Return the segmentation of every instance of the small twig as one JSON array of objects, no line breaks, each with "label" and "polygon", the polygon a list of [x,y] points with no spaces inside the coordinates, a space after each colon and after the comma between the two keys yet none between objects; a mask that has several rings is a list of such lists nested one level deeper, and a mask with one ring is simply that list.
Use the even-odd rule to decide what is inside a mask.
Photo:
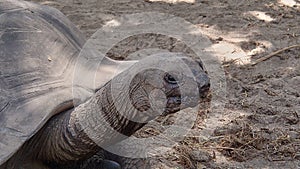
[{"label": "small twig", "polygon": [[200,147],[203,149],[216,149],[229,150],[239,150],[237,148],[225,147],[215,146],[217,147]]},{"label": "small twig", "polygon": [[300,44],[296,44],[298,45],[294,45],[281,49],[276,51],[268,55],[258,59],[251,64],[251,66],[253,66],[263,61],[267,60],[276,55],[284,51],[294,48],[300,47]]}]

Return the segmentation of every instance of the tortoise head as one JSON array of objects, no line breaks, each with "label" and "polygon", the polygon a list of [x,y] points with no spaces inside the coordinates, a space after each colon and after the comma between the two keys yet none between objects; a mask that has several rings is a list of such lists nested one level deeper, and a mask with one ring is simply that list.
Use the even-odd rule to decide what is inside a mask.
[{"label": "tortoise head", "polygon": [[[155,61],[155,69],[153,65],[148,68],[144,68],[132,78],[129,87],[129,99],[131,103],[141,114],[149,116],[152,119],[159,115],[165,115],[173,113],[185,108],[194,107],[198,104],[201,99],[207,96],[210,86],[210,80],[201,62],[187,57],[179,57],[175,59],[165,58],[161,61]],[[143,65],[145,61],[140,63],[136,63],[139,65]]]}]

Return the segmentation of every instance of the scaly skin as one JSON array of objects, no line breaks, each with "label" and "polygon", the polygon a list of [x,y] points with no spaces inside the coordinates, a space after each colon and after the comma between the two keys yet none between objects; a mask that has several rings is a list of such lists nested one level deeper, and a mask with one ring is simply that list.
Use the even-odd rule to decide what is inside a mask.
[{"label": "scaly skin", "polygon": [[[99,159],[98,160],[86,162],[92,155],[101,150],[101,147],[111,145],[120,141],[133,134],[142,127],[149,121],[160,115],[151,105],[150,97],[159,98],[158,93],[152,91],[159,91],[165,94],[167,101],[165,104],[165,110],[163,114],[168,114],[176,112],[183,108],[196,106],[200,95],[204,98],[209,87],[209,79],[202,67],[189,59],[185,58],[185,61],[193,71],[194,77],[181,77],[177,79],[176,73],[169,74],[158,69],[148,69],[139,73],[132,79],[129,89],[129,100],[126,96],[126,93],[121,93],[113,99],[112,91],[117,90],[125,92],[122,88],[116,89],[113,88],[113,83],[118,83],[122,84],[127,79],[131,69],[124,71],[96,92],[88,101],[73,109],[60,113],[49,120],[44,127],[21,148],[2,168],[13,169],[46,169],[67,168],[90,169],[113,168],[120,168],[116,163]],[[185,88],[189,98],[185,100],[181,100],[181,96],[180,85],[187,85]],[[116,100],[122,103],[121,110],[127,111],[122,113],[116,106]],[[195,88],[188,86],[196,82],[199,93],[195,92]],[[132,120],[144,119],[142,122],[132,121]],[[117,132],[124,134],[123,137],[113,132]],[[122,114],[125,113],[127,117]]]}]

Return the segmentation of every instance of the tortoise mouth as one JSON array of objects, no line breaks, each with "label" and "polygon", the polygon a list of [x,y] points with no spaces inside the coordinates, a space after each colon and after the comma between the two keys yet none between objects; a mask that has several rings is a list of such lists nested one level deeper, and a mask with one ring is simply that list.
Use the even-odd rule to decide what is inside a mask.
[{"label": "tortoise mouth", "polygon": [[194,107],[198,105],[200,100],[199,101],[199,97],[195,97],[187,96],[183,97],[179,96],[174,96],[172,97],[168,97],[166,107],[164,113],[163,111],[163,115],[165,115],[172,114],[189,107]]},{"label": "tortoise mouth", "polygon": [[167,97],[167,101],[165,109],[162,115],[166,115],[175,113],[186,108],[191,108],[196,106],[200,103],[205,101],[205,97],[206,99],[210,92],[209,86],[208,88],[202,89],[200,93],[201,94],[197,96],[195,95],[191,95],[185,96],[183,97],[179,95],[177,96],[173,96]]},{"label": "tortoise mouth", "polygon": [[182,101],[181,96],[171,96],[173,97],[168,97],[167,100],[166,106],[164,111],[162,115],[166,115],[178,112],[181,108]]}]

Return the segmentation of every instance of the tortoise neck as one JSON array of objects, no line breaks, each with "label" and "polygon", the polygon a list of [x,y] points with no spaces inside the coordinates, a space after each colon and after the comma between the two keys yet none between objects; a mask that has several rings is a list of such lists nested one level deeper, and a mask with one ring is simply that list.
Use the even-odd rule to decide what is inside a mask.
[{"label": "tortoise neck", "polygon": [[[85,103],[77,107],[71,114],[69,125],[70,129],[75,134],[77,129],[72,129],[80,126],[80,131],[84,133],[96,144],[100,147],[105,148],[125,139],[130,136],[146,124],[129,120],[132,117],[136,116],[139,112],[134,107],[130,106],[130,101],[124,98],[122,94],[120,94],[115,98],[113,98],[111,88],[111,81],[106,84],[99,90],[96,93],[92,98]],[[116,107],[116,100],[122,101],[121,107]],[[130,117],[125,117],[124,114],[132,116]],[[120,112],[120,110],[124,110],[127,112]]]},{"label": "tortoise neck", "polygon": [[[97,151],[104,149],[127,138],[133,134],[146,124],[132,121],[124,116],[115,105],[115,99],[121,99],[123,108],[122,109],[128,111],[124,114],[130,114],[132,118],[140,112],[134,108],[130,108],[130,100],[123,100],[122,94],[113,100],[111,86],[111,80],[100,89],[86,102],[78,106],[71,112],[66,112],[60,120],[64,119],[63,124],[67,124],[60,129],[59,129],[62,139],[58,141],[53,141],[55,146],[52,148],[66,148],[63,150],[53,150],[53,152],[65,152],[61,154],[63,160],[54,159],[54,161],[67,161],[78,160],[79,158],[88,158]],[[51,123],[57,124],[57,122],[53,122]]]}]

